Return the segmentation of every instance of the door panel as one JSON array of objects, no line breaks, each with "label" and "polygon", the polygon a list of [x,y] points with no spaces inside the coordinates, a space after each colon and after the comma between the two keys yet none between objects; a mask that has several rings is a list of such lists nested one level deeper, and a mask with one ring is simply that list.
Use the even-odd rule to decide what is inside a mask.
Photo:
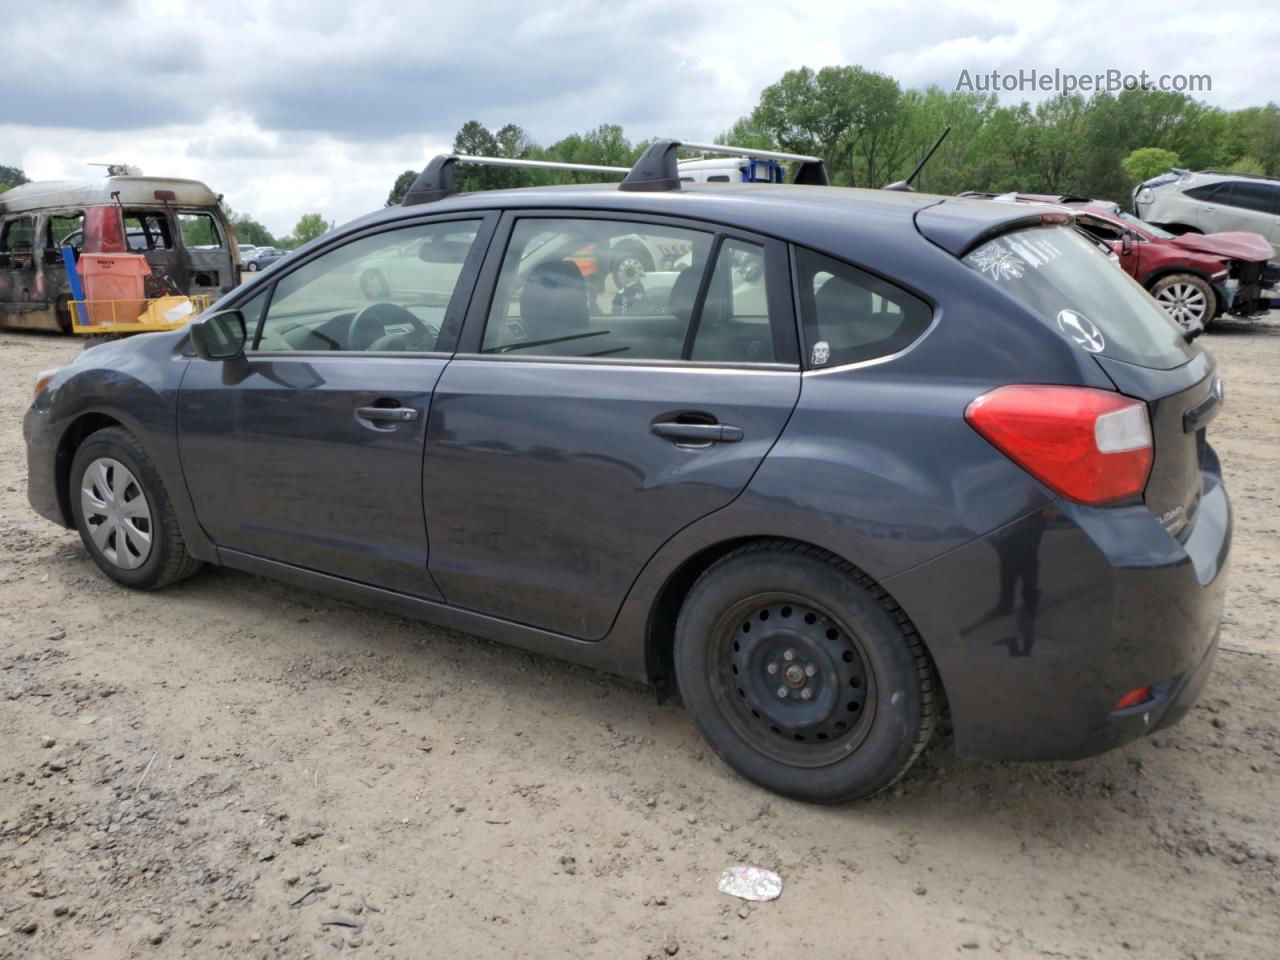
[{"label": "door panel", "polygon": [[[272,283],[237,304],[250,328],[250,350],[242,366],[193,360],[183,381],[179,401],[179,439],[184,472],[199,521],[216,545],[418,596],[440,599],[427,570],[427,530],[422,498],[422,457],[432,391],[449,358],[496,217],[456,215],[451,219],[422,221],[359,233],[304,256]],[[432,296],[411,295],[369,302],[360,286],[362,265],[410,242],[422,254],[415,262],[436,281]],[[451,238],[444,258],[437,247],[442,237]]]},{"label": "door panel", "polygon": [[[428,430],[423,486],[429,511],[432,574],[448,603],[585,639],[600,639],[607,631],[636,575],[661,544],[688,524],[730,503],[743,489],[785,425],[800,392],[799,370],[472,357],[451,361],[437,385]],[[699,428],[727,427],[711,437]]]},{"label": "door panel", "polygon": [[[193,360],[183,381],[179,404],[179,439],[184,472],[200,523],[216,545],[420,596],[439,598],[427,571],[427,541],[420,483],[424,432],[433,388],[446,362],[445,358],[337,355],[300,357],[251,355],[248,375],[238,382],[226,383],[223,364]],[[371,406],[414,419],[375,419]]]}]

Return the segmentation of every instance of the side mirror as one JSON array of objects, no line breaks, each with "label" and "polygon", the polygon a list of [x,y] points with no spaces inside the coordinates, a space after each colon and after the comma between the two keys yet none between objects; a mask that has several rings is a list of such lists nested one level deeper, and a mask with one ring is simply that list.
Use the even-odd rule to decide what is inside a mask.
[{"label": "side mirror", "polygon": [[243,356],[247,337],[244,318],[240,310],[226,310],[204,317],[190,325],[191,338],[197,356],[206,361],[227,361]]},{"label": "side mirror", "polygon": [[1122,234],[1121,243],[1121,253],[1126,256],[1132,254],[1132,234],[1127,231]]}]

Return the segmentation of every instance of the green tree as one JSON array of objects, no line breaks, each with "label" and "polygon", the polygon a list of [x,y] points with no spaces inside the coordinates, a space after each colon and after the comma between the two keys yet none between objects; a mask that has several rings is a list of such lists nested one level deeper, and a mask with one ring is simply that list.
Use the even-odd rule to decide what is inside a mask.
[{"label": "green tree", "polygon": [[263,225],[247,215],[239,215],[231,221],[238,241],[257,246],[278,246],[277,241],[268,229]]},{"label": "green tree", "polygon": [[12,166],[0,165],[0,187],[8,188],[21,185],[30,182],[24,171],[20,167]]},{"label": "green tree", "polygon": [[388,196],[385,206],[389,207],[398,205],[403,201],[404,197],[419,175],[419,171],[410,169],[403,172],[397,177]]},{"label": "green tree", "polygon": [[1179,157],[1173,151],[1157,147],[1143,147],[1132,151],[1121,162],[1124,171],[1134,182],[1142,182],[1167,171],[1179,164]]},{"label": "green tree", "polygon": [[1262,163],[1253,157],[1247,156],[1243,156],[1226,167],[1227,171],[1232,173],[1256,175],[1265,175],[1265,169]]},{"label": "green tree", "polygon": [[300,246],[324,234],[335,227],[335,223],[325,221],[319,213],[311,213],[302,216],[295,226],[291,240],[294,246]]}]

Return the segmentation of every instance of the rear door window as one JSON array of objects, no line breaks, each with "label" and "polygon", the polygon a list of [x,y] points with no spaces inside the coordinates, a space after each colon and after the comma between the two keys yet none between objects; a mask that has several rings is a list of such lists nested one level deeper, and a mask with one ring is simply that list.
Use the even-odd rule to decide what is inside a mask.
[{"label": "rear door window", "polygon": [[1046,226],[1013,232],[989,241],[964,257],[964,263],[1055,326],[1059,332],[1085,351],[1152,368],[1169,369],[1185,363],[1194,353],[1178,326],[1139,284],[1119,269],[1069,226]]},{"label": "rear door window", "polygon": [[693,337],[691,360],[705,362],[773,362],[776,358],[768,307],[764,250],[760,245],[727,238],[721,244]]},{"label": "rear door window", "polygon": [[809,366],[819,368],[876,359],[902,351],[927,329],[932,319],[932,310],[926,302],[881,279],[842,262],[803,248],[797,248],[796,257],[802,320]]},{"label": "rear door window", "polygon": [[224,246],[212,214],[206,213],[185,212],[177,214],[177,219],[184,246],[190,249],[194,248],[215,249]]},{"label": "rear door window", "polygon": [[503,261],[484,334],[481,352],[528,356],[638,360],[679,360],[687,356],[686,344],[695,324],[694,315],[714,235],[672,226],[600,219],[526,219],[517,220]]},{"label": "rear door window", "polygon": [[1250,181],[1239,181],[1234,184],[1231,195],[1230,205],[1245,209],[1268,214],[1274,212],[1277,189],[1270,184]]},{"label": "rear door window", "polygon": [[132,252],[142,252],[173,249],[174,245],[168,218],[162,213],[130,210],[126,209],[124,213],[124,223],[128,248]]}]

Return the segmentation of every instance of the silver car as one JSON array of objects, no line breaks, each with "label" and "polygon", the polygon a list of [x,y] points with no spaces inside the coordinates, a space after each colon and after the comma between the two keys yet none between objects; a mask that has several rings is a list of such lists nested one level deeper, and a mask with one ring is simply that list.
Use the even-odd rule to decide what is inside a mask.
[{"label": "silver car", "polygon": [[1207,234],[1246,230],[1267,238],[1280,260],[1280,178],[1217,172],[1195,172],[1175,170],[1139,184],[1133,195],[1134,210],[1140,218],[1159,225],[1177,234],[1190,233]]}]

